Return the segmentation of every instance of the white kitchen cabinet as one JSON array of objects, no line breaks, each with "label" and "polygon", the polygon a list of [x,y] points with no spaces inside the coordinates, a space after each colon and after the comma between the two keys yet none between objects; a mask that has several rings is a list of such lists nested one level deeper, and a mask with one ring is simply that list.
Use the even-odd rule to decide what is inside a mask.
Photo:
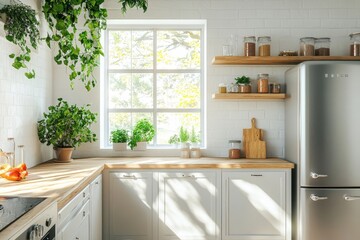
[{"label": "white kitchen cabinet", "polygon": [[105,180],[104,190],[105,196],[103,205],[105,213],[104,222],[104,239],[131,240],[149,240],[153,239],[153,223],[152,219],[153,209],[153,173],[150,171],[111,171],[104,174],[104,182]]},{"label": "white kitchen cabinet", "polygon": [[99,175],[97,178],[90,183],[90,213],[91,217],[90,222],[90,240],[101,240],[102,238],[102,175]]},{"label": "white kitchen cabinet", "polygon": [[220,195],[219,191],[220,187],[220,171],[212,170],[202,170],[198,171],[190,170],[173,171],[169,170],[164,172],[159,172],[159,179],[157,199],[158,206],[157,213],[157,224],[156,228],[159,235],[157,239],[162,240],[211,240],[220,239]]},{"label": "white kitchen cabinet", "polygon": [[58,214],[57,231],[57,240],[88,240],[90,233],[90,192],[89,185],[78,194],[65,206],[60,210]]},{"label": "white kitchen cabinet", "polygon": [[222,175],[222,240],[291,240],[291,218],[290,213],[291,201],[290,170],[223,170]]}]

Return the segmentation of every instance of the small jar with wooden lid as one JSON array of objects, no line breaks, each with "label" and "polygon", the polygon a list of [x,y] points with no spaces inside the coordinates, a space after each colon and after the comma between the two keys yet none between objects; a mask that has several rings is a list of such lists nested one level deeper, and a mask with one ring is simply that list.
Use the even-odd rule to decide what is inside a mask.
[{"label": "small jar with wooden lid", "polygon": [[262,36],[257,38],[259,39],[257,40],[258,44],[258,48],[259,52],[258,51],[259,56],[270,56],[270,49],[271,37],[269,36]]},{"label": "small jar with wooden lid", "polygon": [[315,42],[315,38],[313,37],[305,37],[300,39],[300,46],[299,55],[302,56],[314,56],[315,54],[315,46],[314,48]]},{"label": "small jar with wooden lid", "polygon": [[261,73],[258,74],[257,83],[257,92],[260,93],[268,93],[269,91],[269,74]]}]

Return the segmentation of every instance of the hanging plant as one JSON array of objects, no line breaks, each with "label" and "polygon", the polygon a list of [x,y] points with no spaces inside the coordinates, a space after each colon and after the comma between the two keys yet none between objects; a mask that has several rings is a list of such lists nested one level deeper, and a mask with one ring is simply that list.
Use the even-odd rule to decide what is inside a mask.
[{"label": "hanging plant", "polygon": [[27,68],[27,63],[29,63],[31,59],[31,47],[36,50],[40,39],[39,23],[36,17],[36,12],[30,6],[20,3],[14,3],[16,4],[6,5],[0,9],[0,13],[4,22],[4,28],[7,40],[15,44],[20,47],[20,54],[12,54],[8,56],[14,60],[12,66],[17,69],[24,68],[29,70],[25,74],[25,76],[30,79],[35,77],[35,71]]},{"label": "hanging plant", "polygon": [[148,4],[147,5],[147,0],[119,0],[119,4],[120,2],[122,5],[122,12],[126,14],[127,8],[132,8],[136,7],[138,8],[142,8],[144,12],[146,12]]},{"label": "hanging plant", "polygon": [[[45,0],[43,7],[43,11],[51,31],[46,38],[47,45],[51,48],[51,42],[57,42],[58,50],[54,58],[56,63],[66,65],[70,70],[69,77],[70,81],[70,85],[73,89],[74,80],[78,78],[84,83],[85,87],[88,91],[96,85],[96,80],[93,75],[93,71],[99,64],[99,58],[103,53],[100,41],[100,31],[106,28],[106,21],[107,13],[106,9],[100,7],[104,0],[68,0],[64,1],[52,0]],[[80,31],[78,31],[79,19],[82,15],[84,23]]]}]

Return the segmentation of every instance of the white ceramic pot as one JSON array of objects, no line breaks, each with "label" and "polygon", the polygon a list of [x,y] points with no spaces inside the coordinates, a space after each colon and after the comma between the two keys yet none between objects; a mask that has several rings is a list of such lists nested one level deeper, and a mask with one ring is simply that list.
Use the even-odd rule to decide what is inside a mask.
[{"label": "white ceramic pot", "polygon": [[113,150],[116,151],[126,151],[127,149],[127,143],[113,143]]},{"label": "white ceramic pot", "polygon": [[135,151],[145,151],[147,148],[147,142],[137,142],[137,146],[135,147],[134,148]]}]

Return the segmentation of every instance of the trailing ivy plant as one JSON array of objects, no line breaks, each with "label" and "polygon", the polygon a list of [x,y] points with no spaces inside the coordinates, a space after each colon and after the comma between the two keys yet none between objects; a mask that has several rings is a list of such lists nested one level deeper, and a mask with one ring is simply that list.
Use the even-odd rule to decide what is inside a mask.
[{"label": "trailing ivy plant", "polygon": [[7,40],[15,44],[20,47],[20,51],[19,55],[14,53],[8,56],[14,60],[12,66],[17,69],[25,68],[29,70],[25,74],[26,77],[30,79],[35,77],[35,71],[32,69],[28,69],[27,64],[31,59],[31,47],[36,50],[40,39],[39,22],[36,17],[36,12],[30,6],[20,3],[14,3],[16,4],[6,5],[0,9],[0,14],[4,15],[4,28]]},{"label": "trailing ivy plant", "polygon": [[[57,42],[58,50],[54,58],[56,63],[65,65],[70,69],[69,78],[73,89],[74,80],[78,78],[84,83],[85,87],[88,91],[96,85],[96,80],[93,75],[93,71],[99,64],[99,58],[103,53],[100,41],[100,31],[106,28],[106,24],[107,10],[100,7],[104,0],[66,0],[62,1],[56,0],[46,0],[42,8],[51,31],[46,38],[47,45],[51,48],[51,42]],[[84,24],[79,32],[79,17],[83,17]]]},{"label": "trailing ivy plant", "polygon": [[148,6],[147,1],[148,0],[119,0],[119,1],[122,5],[122,12],[126,14],[127,8],[133,8],[135,7],[143,9],[144,12],[146,12]]}]

